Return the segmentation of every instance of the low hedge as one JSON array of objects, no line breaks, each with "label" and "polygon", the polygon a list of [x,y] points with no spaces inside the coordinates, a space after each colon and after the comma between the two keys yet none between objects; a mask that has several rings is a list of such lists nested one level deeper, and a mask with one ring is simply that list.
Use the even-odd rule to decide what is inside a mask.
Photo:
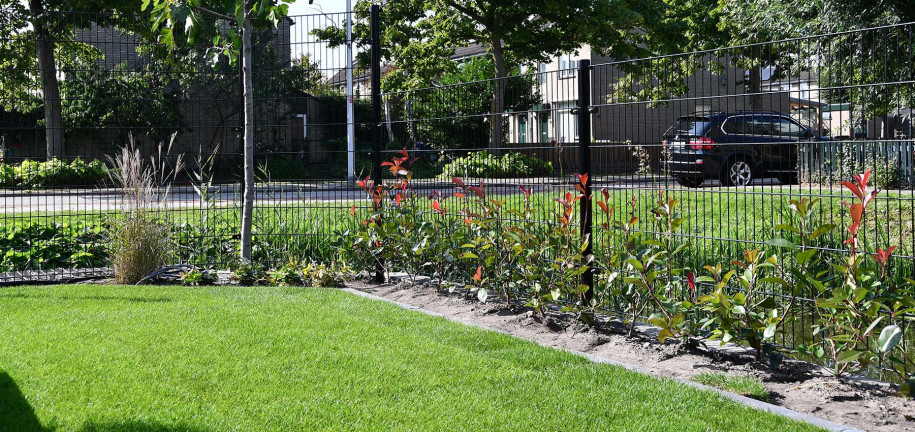
[{"label": "low hedge", "polygon": [[482,151],[458,158],[444,166],[441,176],[445,178],[458,177],[489,178],[514,178],[552,175],[553,171],[552,163],[533,156],[513,152],[505,153],[501,157],[493,155],[486,151]]},{"label": "low hedge", "polygon": [[78,158],[68,162],[56,159],[44,162],[26,160],[17,165],[0,164],[0,187],[26,187],[30,188],[41,187],[80,186],[96,186],[104,184],[110,184],[109,169],[103,162],[96,160],[88,162]]}]

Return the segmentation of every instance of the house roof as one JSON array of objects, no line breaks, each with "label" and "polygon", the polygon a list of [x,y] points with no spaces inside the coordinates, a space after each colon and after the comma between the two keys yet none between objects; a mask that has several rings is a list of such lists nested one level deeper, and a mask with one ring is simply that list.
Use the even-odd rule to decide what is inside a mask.
[{"label": "house roof", "polygon": [[454,54],[449,59],[455,60],[459,60],[467,58],[486,54],[488,52],[488,48],[481,44],[473,44],[468,46],[455,48]]},{"label": "house roof", "polygon": [[[331,85],[346,85],[346,68],[341,68],[331,77],[329,81]],[[354,73],[353,78],[353,82],[356,83],[370,80],[371,76],[371,70],[357,71],[358,73]],[[395,69],[395,66],[391,64],[387,64],[382,67],[381,73],[383,77]]]},{"label": "house roof", "polygon": [[[450,58],[452,60],[460,60],[482,55],[484,55],[488,52],[488,48],[484,45],[480,44],[473,44],[468,46],[455,48],[454,53]],[[346,68],[341,68],[331,77],[329,81],[331,85],[344,85],[346,82]],[[370,71],[359,71],[353,78],[354,83],[366,81],[370,80]],[[387,64],[382,69],[383,76],[395,69],[395,65]]]}]

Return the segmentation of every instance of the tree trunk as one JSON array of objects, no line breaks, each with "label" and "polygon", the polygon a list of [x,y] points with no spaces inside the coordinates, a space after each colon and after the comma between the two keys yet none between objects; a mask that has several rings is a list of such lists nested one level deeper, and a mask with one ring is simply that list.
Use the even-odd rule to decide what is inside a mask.
[{"label": "tree trunk", "polygon": [[760,110],[762,106],[761,96],[760,92],[762,79],[761,72],[762,67],[761,48],[759,45],[754,45],[751,49],[751,67],[749,73],[749,77],[748,90],[751,94],[751,108],[754,110]]},{"label": "tree trunk", "polygon": [[392,127],[391,116],[390,99],[385,97],[384,101],[384,105],[386,124],[386,128],[388,136],[388,142],[394,143],[395,139]]},{"label": "tree trunk", "polygon": [[252,229],[255,187],[254,154],[254,102],[252,68],[252,50],[251,41],[252,25],[246,17],[242,31],[242,69],[244,112],[244,179],[243,202],[241,225],[241,254],[242,258],[250,260],[252,256]]},{"label": "tree trunk", "polygon": [[61,120],[61,100],[54,52],[55,44],[52,36],[48,31],[43,20],[45,12],[43,0],[30,0],[29,5],[32,15],[32,23],[36,37],[35,45],[41,83],[45,118],[46,140],[46,155],[48,159],[63,157],[63,140]]},{"label": "tree trunk", "polygon": [[493,93],[493,101],[491,106],[490,129],[490,141],[489,148],[491,153],[495,155],[501,155],[502,139],[502,117],[504,109],[504,101],[506,85],[507,68],[505,62],[501,39],[496,38],[491,39],[491,49],[494,62],[496,79],[494,84]]}]

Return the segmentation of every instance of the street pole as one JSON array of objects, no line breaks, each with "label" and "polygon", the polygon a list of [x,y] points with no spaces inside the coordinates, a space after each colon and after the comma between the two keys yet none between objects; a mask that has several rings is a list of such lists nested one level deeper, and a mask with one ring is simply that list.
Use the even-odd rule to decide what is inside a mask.
[{"label": "street pole", "polygon": [[350,185],[355,184],[355,149],[356,151],[355,136],[354,100],[353,81],[352,22],[354,16],[351,5],[351,0],[347,0],[346,5],[347,14],[346,21],[346,58],[347,102],[347,151],[348,181]]}]

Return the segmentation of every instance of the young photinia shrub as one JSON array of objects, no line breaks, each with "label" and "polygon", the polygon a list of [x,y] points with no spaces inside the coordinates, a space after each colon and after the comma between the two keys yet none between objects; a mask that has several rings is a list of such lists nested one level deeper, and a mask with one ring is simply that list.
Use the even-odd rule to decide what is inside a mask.
[{"label": "young photinia shrub", "polygon": [[912,321],[915,310],[914,281],[907,278],[903,280],[887,276],[887,268],[893,264],[891,258],[895,247],[877,248],[876,253],[870,253],[862,240],[868,208],[880,191],[870,189],[868,183],[870,171],[854,176],[854,182],[842,182],[843,186],[853,193],[854,200],[843,203],[848,209],[851,222],[847,227],[849,252],[846,260],[840,264],[834,264],[830,276],[803,274],[818,281],[821,296],[816,301],[819,323],[814,329],[814,335],[821,337],[821,341],[804,348],[805,352],[817,357],[828,357],[836,375],[861,371],[879,365],[895,373],[901,380],[900,393],[911,397],[915,388],[912,372],[915,368],[915,361],[901,343],[904,321]]},{"label": "young photinia shrub", "polygon": [[[533,190],[522,185],[510,196],[492,196],[483,183],[471,185],[458,178],[451,179],[456,191],[451,198],[434,191],[422,200],[409,188],[412,159],[405,150],[385,165],[396,178],[388,188],[377,187],[368,179],[359,182],[372,202],[371,214],[363,218],[353,206],[351,213],[363,220],[352,244],[367,259],[354,261],[367,265],[381,264],[414,274],[426,273],[454,288],[463,285],[480,300],[521,301],[543,314],[550,303],[581,315],[618,310],[632,333],[636,321],[645,319],[659,328],[659,341],[677,337],[693,345],[709,340],[736,343],[753,348],[757,360],[766,360],[775,369],[786,352],[809,356],[831,365],[836,376],[882,367],[899,376],[902,394],[912,394],[915,361],[902,347],[903,326],[915,316],[914,280],[892,276],[894,246],[869,247],[863,243],[868,208],[878,194],[868,186],[869,172],[843,184],[855,197],[848,203],[847,256],[828,247],[827,236],[836,226],[817,223],[817,199],[802,198],[789,200],[792,220],[774,227],[782,236],[768,241],[762,249],[747,249],[740,260],[703,266],[699,271],[685,267],[683,253],[690,245],[679,232],[685,221],[677,200],[659,190],[647,221],[637,217],[637,197],[628,202],[628,212],[621,212],[610,202],[611,194],[604,189],[595,201],[596,230],[594,258],[582,255],[591,238],[582,238],[575,217],[589,178],[580,174],[575,189],[552,199],[559,207],[550,220],[537,220],[532,206]],[[816,325],[810,340],[795,339],[796,352],[777,345],[776,338],[784,324],[810,310],[800,307],[802,298],[815,298]],[[587,298],[580,277],[591,266],[600,268],[593,298]]]}]

